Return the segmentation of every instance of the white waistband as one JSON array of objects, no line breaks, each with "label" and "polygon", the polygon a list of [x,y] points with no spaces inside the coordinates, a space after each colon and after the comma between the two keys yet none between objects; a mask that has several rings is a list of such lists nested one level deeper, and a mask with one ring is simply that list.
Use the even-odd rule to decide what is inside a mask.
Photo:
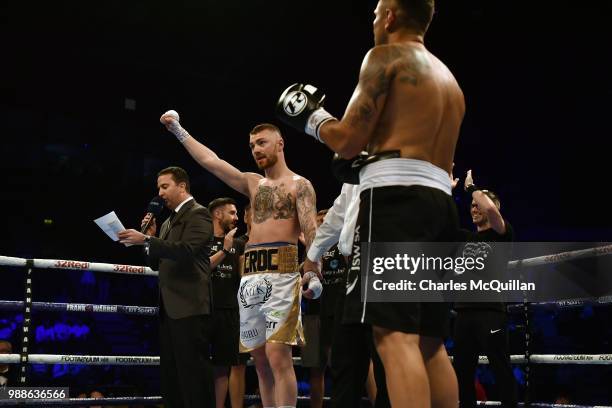
[{"label": "white waistband", "polygon": [[360,183],[359,188],[360,192],[372,188],[396,185],[405,186],[419,185],[434,188],[441,190],[451,196],[451,182],[449,173],[438,167],[428,162],[420,160],[407,158],[395,158],[378,161],[368,165],[361,169],[360,174]]}]

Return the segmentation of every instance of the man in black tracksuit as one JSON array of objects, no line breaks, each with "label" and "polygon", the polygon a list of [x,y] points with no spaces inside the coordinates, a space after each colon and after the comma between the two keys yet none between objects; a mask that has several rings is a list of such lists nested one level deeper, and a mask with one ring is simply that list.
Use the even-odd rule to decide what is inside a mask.
[{"label": "man in black tracksuit", "polygon": [[[454,326],[454,365],[458,380],[460,404],[461,408],[476,406],[475,377],[479,353],[483,352],[488,357],[489,365],[493,371],[503,407],[517,407],[517,389],[510,362],[506,307],[503,301],[498,302],[457,302],[454,307],[457,313]],[[505,268],[510,257],[509,245],[503,244],[495,246],[494,242],[512,242],[514,238],[513,227],[500,215],[500,202],[496,194],[490,191],[478,189],[474,184],[470,169],[465,180],[465,189],[472,198],[470,214],[478,232],[462,230],[461,239],[464,243],[463,256],[480,256],[486,258],[485,266],[489,272],[501,271]]]}]

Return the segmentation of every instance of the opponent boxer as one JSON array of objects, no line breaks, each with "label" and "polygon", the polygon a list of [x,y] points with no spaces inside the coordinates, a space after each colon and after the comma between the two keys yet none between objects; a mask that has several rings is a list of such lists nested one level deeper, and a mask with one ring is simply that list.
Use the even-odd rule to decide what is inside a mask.
[{"label": "opponent boxer", "polygon": [[[360,201],[360,217],[356,234],[364,242],[395,242],[454,241],[458,227],[458,218],[452,198],[449,176],[465,108],[462,91],[448,68],[424,47],[424,36],[433,15],[434,0],[378,0],[373,27],[375,46],[367,54],[363,62],[357,87],[341,120],[337,120],[322,108],[324,94],[311,85],[296,84],[286,90],[278,101],[277,112],[285,122],[314,137],[345,158],[355,157],[364,147],[371,156],[394,150],[399,157],[376,161],[362,168],[359,175]],[[385,303],[363,302],[359,308],[350,308],[349,303],[361,301],[348,293],[345,308],[345,318],[372,324],[377,348],[384,365],[392,405],[400,407],[456,407],[458,401],[457,380],[443,345],[443,338],[449,333],[448,306],[440,303]],[[358,309],[358,314],[346,315],[349,310]]]},{"label": "opponent boxer", "polygon": [[[277,126],[269,124],[259,124],[250,133],[249,147],[258,167],[265,172],[265,178],[259,174],[242,172],[220,158],[211,150],[190,136],[180,124],[178,114],[172,110],[163,114],[160,120],[177,138],[200,165],[221,179],[228,185],[249,198],[252,204],[252,225],[244,257],[244,269],[239,288],[238,299],[240,314],[240,341],[241,351],[250,351],[255,360],[263,407],[295,407],[297,402],[297,386],[290,347],[302,342],[303,338],[300,310],[301,283],[297,260],[297,242],[299,234],[303,232],[307,247],[313,242],[316,228],[316,199],[314,189],[308,180],[294,173],[287,167],[284,156],[284,141]],[[313,279],[308,287],[321,285],[318,279]]]}]

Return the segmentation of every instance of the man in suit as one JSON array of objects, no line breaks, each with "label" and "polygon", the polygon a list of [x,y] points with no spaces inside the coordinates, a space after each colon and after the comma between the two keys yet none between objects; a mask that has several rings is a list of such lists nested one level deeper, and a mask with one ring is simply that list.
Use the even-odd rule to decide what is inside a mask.
[{"label": "man in suit", "polygon": [[215,399],[209,345],[211,333],[211,289],[209,247],[212,237],[211,217],[209,211],[194,200],[190,193],[189,177],[183,168],[169,167],[159,172],[157,183],[159,195],[165,202],[165,206],[171,211],[171,215],[161,226],[159,237],[154,236],[157,230],[155,220],[146,215],[141,226],[149,225],[145,233],[130,229],[119,233],[120,242],[137,245],[144,245],[148,254],[151,267],[159,271],[160,302],[160,330],[161,384],[165,407],[174,408],[213,407]]}]

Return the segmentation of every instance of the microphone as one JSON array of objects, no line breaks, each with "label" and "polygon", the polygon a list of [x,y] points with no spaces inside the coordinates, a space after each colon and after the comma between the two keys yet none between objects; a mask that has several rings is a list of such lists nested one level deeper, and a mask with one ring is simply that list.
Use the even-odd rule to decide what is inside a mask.
[{"label": "microphone", "polygon": [[146,215],[150,215],[149,221],[141,228],[141,233],[145,233],[149,227],[153,219],[159,215],[163,209],[164,205],[164,200],[159,196],[155,196],[148,205]]}]

